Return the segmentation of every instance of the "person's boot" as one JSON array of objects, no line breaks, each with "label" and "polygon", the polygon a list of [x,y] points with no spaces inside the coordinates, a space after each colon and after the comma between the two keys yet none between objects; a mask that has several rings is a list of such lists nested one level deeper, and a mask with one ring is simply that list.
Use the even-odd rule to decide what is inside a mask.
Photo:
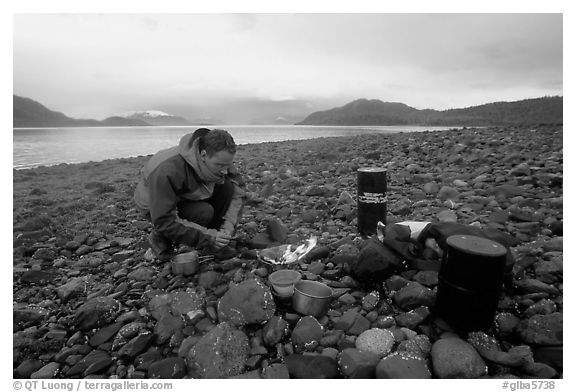
[{"label": "person's boot", "polygon": [[151,234],[149,235],[148,240],[150,247],[156,258],[163,262],[170,261],[174,253],[173,243],[165,237],[160,234],[155,230],[152,230]]},{"label": "person's boot", "polygon": [[218,250],[212,250],[212,254],[216,260],[225,260],[230,259],[236,256],[240,253],[239,251],[232,247],[227,245],[228,246],[223,247]]}]

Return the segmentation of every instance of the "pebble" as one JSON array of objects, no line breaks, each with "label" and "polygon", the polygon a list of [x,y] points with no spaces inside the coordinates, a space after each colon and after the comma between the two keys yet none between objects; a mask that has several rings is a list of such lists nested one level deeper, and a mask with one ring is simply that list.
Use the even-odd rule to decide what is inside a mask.
[{"label": "pebble", "polygon": [[56,362],[50,362],[36,371],[31,374],[29,378],[36,379],[51,379],[56,378],[58,372],[60,367],[60,364]]},{"label": "pebble", "polygon": [[429,379],[433,377],[425,361],[420,358],[411,356],[400,352],[382,359],[376,366],[375,373],[376,378],[383,379]]},{"label": "pebble", "polygon": [[194,376],[204,378],[222,378],[235,376],[242,373],[249,351],[249,344],[247,336],[241,331],[237,329],[227,322],[223,322],[204,335],[190,350],[187,355],[186,360],[189,372]]},{"label": "pebble", "polygon": [[284,359],[289,372],[290,378],[303,379],[323,379],[334,378],[337,376],[339,368],[336,360],[327,356],[319,355],[314,356],[297,354],[291,354]]},{"label": "pebble", "polygon": [[[556,377],[563,371],[557,348],[562,349],[563,273],[562,206],[562,131],[543,128],[535,132],[513,127],[491,127],[412,134],[363,135],[348,138],[272,143],[239,148],[238,159],[246,175],[249,198],[237,235],[264,249],[284,242],[296,244],[314,234],[321,243],[298,264],[305,279],[321,280],[333,288],[334,296],[329,313],[317,322],[322,329],[302,360],[291,336],[302,317],[292,311],[290,301],[283,303],[266,294],[268,274],[274,270],[259,261],[256,249],[243,248],[238,257],[203,264],[196,276],[173,278],[169,267],[147,257],[145,238],[151,227],[134,207],[131,197],[135,175],[148,157],[119,160],[16,171],[14,177],[14,368],[30,375],[43,369],[40,359],[60,370],[53,377],[97,377],[142,378],[168,373],[175,354],[186,362],[193,347],[216,330],[221,339],[243,340],[239,332],[260,343],[248,347],[245,357],[229,352],[239,370],[209,373],[193,366],[184,370],[202,378],[225,374],[234,377],[286,378],[290,376],[345,377],[336,360],[344,350],[357,350],[367,332],[376,328],[391,331],[395,342],[390,351],[369,373],[369,377],[401,378],[439,376],[431,347],[449,336],[432,316],[439,268],[412,269],[369,288],[352,278],[347,266],[358,259],[364,240],[357,235],[356,169],[381,158],[391,177],[388,186],[389,223],[400,220],[456,222],[501,230],[519,240],[522,245],[511,250],[517,257],[513,286],[507,288],[498,306],[494,339],[509,351],[486,354],[503,363],[524,356],[526,347],[534,352],[535,363],[506,370],[514,377]],[[245,319],[222,332],[219,328],[226,303],[223,299],[236,285],[254,279],[259,282],[256,296],[248,301],[259,305],[255,321]],[[106,192],[106,198],[94,198],[93,188],[76,187],[71,182],[85,183],[86,176],[108,178],[100,187],[113,183],[115,191]],[[99,298],[108,298],[109,311],[91,310],[82,307]],[[465,374],[474,377],[503,375],[497,366],[489,366],[488,373],[477,371]],[[183,295],[189,287],[197,291],[198,303]],[[430,368],[417,361],[413,358],[430,358]],[[373,146],[388,145],[385,153]],[[301,362],[298,371],[288,363]],[[166,295],[164,303],[152,295]],[[511,341],[521,345],[509,347]]]},{"label": "pebble", "polygon": [[481,377],[486,374],[487,368],[483,360],[475,349],[467,342],[458,338],[444,338],[436,341],[432,346],[431,355],[432,366],[435,375],[439,378],[461,378],[465,379]]},{"label": "pebble", "polygon": [[83,330],[87,330],[103,326],[112,321],[117,316],[120,309],[120,304],[117,300],[107,297],[96,297],[81,305],[76,311],[74,317],[74,322],[78,329]]},{"label": "pebble", "polygon": [[123,346],[122,346],[118,352],[118,355],[121,357],[133,358],[147,349],[152,342],[154,335],[150,333],[147,333],[136,336]]},{"label": "pebble", "polygon": [[267,321],[274,315],[276,308],[270,289],[257,280],[251,279],[243,282],[229,289],[220,300],[218,304],[218,320],[225,321],[229,321],[238,326],[254,323],[263,323]]},{"label": "pebble", "polygon": [[175,357],[171,357],[152,363],[148,369],[148,377],[152,379],[178,379],[182,378],[186,375],[187,371],[187,367],[185,361],[181,358]]},{"label": "pebble", "polygon": [[412,309],[421,306],[433,306],[435,303],[435,295],[430,289],[416,282],[410,282],[399,290],[393,297],[395,303],[402,309]]},{"label": "pebble", "polygon": [[42,361],[35,359],[27,359],[22,362],[14,371],[15,378],[27,379],[32,377],[30,376],[44,366],[43,365]]},{"label": "pebble", "polygon": [[545,252],[558,251],[563,251],[563,238],[561,235],[560,237],[556,237],[551,239],[547,241],[543,244],[543,249]]},{"label": "pebble", "polygon": [[356,302],[356,298],[350,294],[348,293],[346,293],[338,298],[338,300],[340,303],[350,305],[355,303]]},{"label": "pebble", "polygon": [[395,342],[393,334],[389,330],[385,329],[374,328],[362,332],[358,337],[355,342],[357,349],[373,353],[381,358],[388,354]]},{"label": "pebble", "polygon": [[274,316],[266,323],[263,329],[263,342],[269,347],[273,347],[280,342],[287,333],[288,329],[288,324],[282,317]]},{"label": "pebble", "polygon": [[347,348],[342,350],[338,357],[338,362],[340,370],[345,377],[353,379],[357,378],[359,379],[374,378],[376,366],[381,358],[378,355],[372,352],[366,351],[362,351],[361,349]]},{"label": "pebble", "polygon": [[456,200],[458,199],[460,194],[459,191],[454,188],[447,186],[442,186],[442,187],[438,192],[436,196],[438,199],[442,201],[447,200]]},{"label": "pebble", "polygon": [[527,319],[523,319],[516,328],[517,332],[525,343],[539,345],[562,345],[563,341],[563,313],[555,312],[553,313],[544,315],[540,314],[535,315]]},{"label": "pebble", "polygon": [[443,222],[457,222],[458,219],[457,214],[450,210],[443,210],[437,214],[437,217],[438,221]]},{"label": "pebble", "polygon": [[292,342],[297,352],[306,351],[313,351],[319,344],[319,342],[324,333],[324,329],[314,316],[305,316],[298,321],[292,332],[291,337]]},{"label": "pebble", "polygon": [[261,378],[266,379],[289,379],[289,372],[287,366],[284,364],[272,364],[262,369]]},{"label": "pebble", "polygon": [[378,304],[380,297],[378,293],[379,292],[374,291],[366,295],[362,300],[362,308],[368,312],[374,310]]}]

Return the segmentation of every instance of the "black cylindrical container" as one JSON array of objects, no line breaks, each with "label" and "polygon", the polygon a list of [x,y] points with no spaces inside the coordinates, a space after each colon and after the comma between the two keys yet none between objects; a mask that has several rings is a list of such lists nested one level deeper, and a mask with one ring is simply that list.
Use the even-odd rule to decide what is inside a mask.
[{"label": "black cylindrical container", "polygon": [[500,295],[500,291],[485,291],[469,290],[453,284],[440,277],[439,278],[438,290],[436,300],[436,312],[457,331],[464,333],[475,331],[484,331],[488,329],[492,326]]},{"label": "black cylindrical container", "polygon": [[373,167],[365,167],[357,169],[357,179],[358,197],[357,201],[358,211],[358,230],[361,235],[368,236],[375,234],[378,220],[386,224],[386,205],[387,199],[386,195],[387,183],[387,170],[383,168]]},{"label": "black cylindrical container", "polygon": [[492,325],[503,283],[507,249],[497,242],[476,236],[466,235],[455,235],[449,237],[446,242],[447,248],[444,256],[439,274],[439,282],[436,303],[436,312],[457,330],[463,332],[488,329]]},{"label": "black cylindrical container", "polygon": [[469,235],[454,235],[447,238],[446,243],[446,251],[441,266],[439,275],[448,281],[466,289],[483,291],[496,290],[500,290],[503,283],[507,251],[505,247],[497,242],[481,237]]}]

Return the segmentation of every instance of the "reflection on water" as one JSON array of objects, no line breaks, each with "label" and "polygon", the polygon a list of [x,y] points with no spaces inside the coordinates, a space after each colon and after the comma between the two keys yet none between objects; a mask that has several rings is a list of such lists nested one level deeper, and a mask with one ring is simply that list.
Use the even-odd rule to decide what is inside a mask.
[{"label": "reflection on water", "polygon": [[[193,131],[200,126],[186,126],[182,127],[94,127],[72,128],[30,128],[13,130],[13,167],[19,169],[53,165],[61,163],[75,163],[152,154],[162,149],[175,146],[183,135]],[[374,133],[408,132],[430,130],[445,130],[451,127],[387,126],[343,127],[321,126],[239,126],[221,126],[231,133],[237,144],[241,144],[308,139],[322,137],[345,136]]]}]

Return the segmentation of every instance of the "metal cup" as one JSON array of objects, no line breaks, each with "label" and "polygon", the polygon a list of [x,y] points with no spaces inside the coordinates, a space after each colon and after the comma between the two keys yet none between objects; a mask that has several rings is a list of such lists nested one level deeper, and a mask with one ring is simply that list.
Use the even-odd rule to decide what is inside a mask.
[{"label": "metal cup", "polygon": [[172,269],[173,274],[178,275],[182,275],[187,276],[195,274],[198,270],[199,266],[198,254],[197,250],[185,253],[179,254],[174,257],[171,263]]}]

